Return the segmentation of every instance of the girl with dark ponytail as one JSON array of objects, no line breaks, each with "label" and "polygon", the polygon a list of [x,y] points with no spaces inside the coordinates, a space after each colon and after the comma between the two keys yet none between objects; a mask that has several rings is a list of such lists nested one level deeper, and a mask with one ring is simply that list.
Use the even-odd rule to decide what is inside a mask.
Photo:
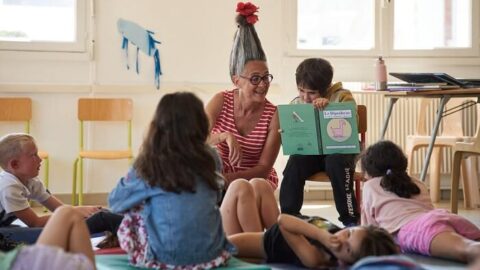
[{"label": "girl with dark ponytail", "polygon": [[380,184],[385,190],[392,192],[403,198],[409,198],[420,193],[419,187],[413,182],[411,178],[406,172],[408,164],[407,163],[407,159],[400,148],[390,141],[379,141],[374,147],[370,147],[362,154],[361,161],[361,165],[364,171],[368,173],[369,176],[374,177],[382,177]]},{"label": "girl with dark ponytail", "polygon": [[450,213],[444,209],[435,209],[432,203],[427,189],[424,183],[408,175],[406,171],[408,164],[407,159],[400,148],[391,141],[380,141],[367,148],[361,155],[361,166],[367,180],[362,188],[362,208],[361,221],[362,225],[376,225],[382,227],[395,236],[402,252],[417,253],[465,262],[470,262],[480,257],[480,229],[463,217]]}]

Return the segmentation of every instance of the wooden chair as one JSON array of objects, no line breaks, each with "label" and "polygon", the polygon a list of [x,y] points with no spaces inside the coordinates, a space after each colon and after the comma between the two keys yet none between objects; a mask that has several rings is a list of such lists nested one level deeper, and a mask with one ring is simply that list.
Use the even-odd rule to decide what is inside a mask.
[{"label": "wooden chair", "polygon": [[[20,97],[2,97],[0,100],[0,121],[9,122],[24,122],[24,132],[30,135],[30,124],[32,117],[32,102],[30,98]],[[46,188],[48,189],[49,183],[49,156],[47,152],[43,151],[38,151],[38,154],[41,159],[44,160],[44,177],[43,181]]]},{"label": "wooden chair", "polygon": [[[443,130],[436,138],[430,162],[429,180],[430,182],[430,197],[433,202],[438,202],[440,199],[440,178],[442,155],[442,147],[452,147],[458,142],[468,139],[470,137],[464,136],[462,122],[462,113],[456,112],[442,118]],[[428,113],[428,108],[432,105],[431,99],[422,99],[420,107],[419,117],[415,133],[407,136],[406,145],[406,151],[408,158],[409,169],[408,170],[409,174],[411,175],[413,171],[413,160],[414,152],[423,147],[428,147],[431,137],[427,132],[426,121],[426,117]],[[456,108],[469,101],[468,99],[458,98],[450,99],[444,108],[447,110]],[[468,182],[468,178],[466,168],[467,164],[463,163],[462,167],[464,182]]]},{"label": "wooden chair", "polygon": [[[133,103],[131,99],[121,98],[80,98],[78,101],[78,118],[80,122],[79,137],[79,145],[80,151],[74,163],[73,172],[72,205],[76,205],[77,189],[77,172],[79,176],[79,181],[78,204],[83,205],[83,159],[109,160],[128,159],[131,161],[133,156],[132,151],[132,125]],[[85,149],[84,145],[84,124],[91,121],[121,121],[126,122],[127,140],[126,145],[126,149],[118,150],[101,150]]]},{"label": "wooden chair", "polygon": [[[477,128],[475,136],[464,142],[456,142],[452,148],[452,156],[453,154],[452,163],[451,188],[451,213],[458,213],[458,194],[460,174],[460,170],[462,159],[466,158],[472,155],[480,155],[480,111],[477,103]],[[464,200],[466,207],[471,207],[472,202],[479,203],[480,201],[478,179],[471,177],[467,179],[463,176],[463,186]],[[470,171],[474,175],[478,175],[478,170],[477,166],[471,166],[470,168],[462,171],[464,174],[466,170]],[[478,164],[473,162],[472,162],[472,164]]]},{"label": "wooden chair", "polygon": [[[360,147],[362,151],[365,147],[366,139],[365,135],[367,130],[367,109],[365,105],[357,105],[358,123],[358,132],[360,136]],[[361,203],[361,183],[363,180],[363,174],[359,172],[355,172],[354,176],[355,190],[355,194],[357,202],[357,206],[360,207]],[[326,172],[317,172],[308,178],[307,181],[324,182],[331,182]]]}]

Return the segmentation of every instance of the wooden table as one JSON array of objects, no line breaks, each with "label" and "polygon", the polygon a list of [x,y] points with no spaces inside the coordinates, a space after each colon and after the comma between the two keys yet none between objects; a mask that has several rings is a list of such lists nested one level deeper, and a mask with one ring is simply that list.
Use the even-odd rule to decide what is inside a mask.
[{"label": "wooden table", "polygon": [[[426,176],[433,148],[436,138],[441,119],[445,114],[445,105],[449,100],[450,98],[465,97],[477,97],[477,103],[479,103],[480,97],[480,88],[465,88],[467,89],[457,88],[459,89],[437,90],[409,91],[384,92],[385,97],[389,99],[388,107],[385,113],[383,125],[380,136],[380,140],[384,139],[394,105],[401,98],[439,98],[440,102],[433,127],[431,133],[431,138],[425,158],[420,178],[423,182]],[[461,108],[462,110],[468,106]]]}]

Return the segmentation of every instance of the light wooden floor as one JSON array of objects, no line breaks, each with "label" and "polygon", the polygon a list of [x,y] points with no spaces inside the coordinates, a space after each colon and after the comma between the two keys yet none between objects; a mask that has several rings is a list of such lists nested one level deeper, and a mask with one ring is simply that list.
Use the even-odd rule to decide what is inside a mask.
[{"label": "light wooden floor", "polygon": [[[338,214],[335,208],[333,200],[307,200],[304,204],[301,211],[302,214],[312,216],[320,216],[329,220],[341,226],[342,225],[338,220]],[[473,223],[480,227],[480,208],[470,209],[463,209],[463,202],[459,202],[459,215],[463,216],[470,220]],[[448,201],[437,203],[434,204],[438,208],[443,208],[449,210],[450,206]],[[42,207],[33,207],[35,212],[40,215],[49,214],[49,212],[45,212]]]}]

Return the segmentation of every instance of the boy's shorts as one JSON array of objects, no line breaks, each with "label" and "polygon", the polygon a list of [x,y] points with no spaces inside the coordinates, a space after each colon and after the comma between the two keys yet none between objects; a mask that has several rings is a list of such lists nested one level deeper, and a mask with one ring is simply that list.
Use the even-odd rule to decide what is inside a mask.
[{"label": "boy's shorts", "polygon": [[81,254],[68,253],[57,247],[39,244],[28,246],[26,246],[21,249],[18,254],[10,269],[13,270],[22,270],[45,269],[65,269],[88,270],[94,270],[93,264],[85,255]]},{"label": "boy's shorts", "polygon": [[478,228],[472,223],[459,215],[453,214],[444,209],[434,209],[420,216],[406,224],[400,229],[397,235],[397,241],[403,252],[410,253],[419,253],[425,255],[430,255],[430,246],[434,237],[441,233],[449,231],[454,232],[465,237],[466,239],[476,240],[480,239],[480,229]]}]

